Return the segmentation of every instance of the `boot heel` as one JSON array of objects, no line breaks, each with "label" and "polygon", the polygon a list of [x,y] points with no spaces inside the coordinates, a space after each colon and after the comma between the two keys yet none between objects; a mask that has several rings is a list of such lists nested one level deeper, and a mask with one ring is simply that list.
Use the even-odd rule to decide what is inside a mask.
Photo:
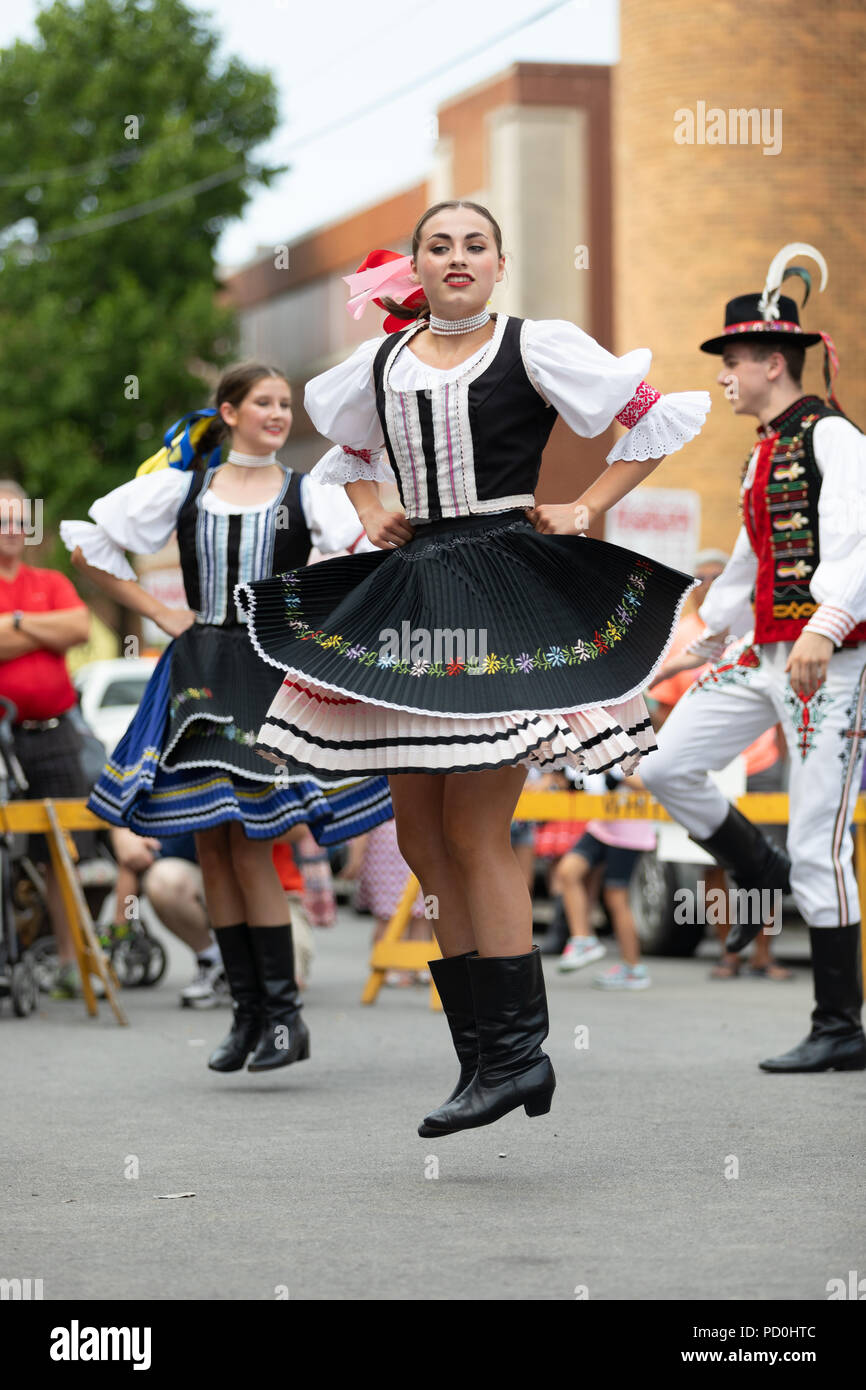
[{"label": "boot heel", "polygon": [[298,1056],[298,1060],[307,1060],[310,1056],[310,1040],[308,1035],[303,1044]]},{"label": "boot heel", "polygon": [[552,1102],[552,1092],[545,1095],[536,1097],[528,1101],[524,1105],[525,1113],[530,1117],[536,1117],[549,1113]]}]

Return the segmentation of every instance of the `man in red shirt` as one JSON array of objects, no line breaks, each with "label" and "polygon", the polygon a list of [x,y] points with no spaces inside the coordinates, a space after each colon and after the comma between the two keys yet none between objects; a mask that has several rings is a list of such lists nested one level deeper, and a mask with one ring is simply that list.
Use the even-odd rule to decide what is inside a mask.
[{"label": "man in red shirt", "polygon": [[[31,567],[22,561],[28,538],[24,524],[30,513],[29,501],[19,484],[6,479],[0,482],[0,694],[16,705],[14,732],[15,748],[29,785],[29,798],[86,796],[89,790],[80,762],[81,736],[66,715],[78,700],[66,667],[65,651],[89,639],[89,612],[69,580],[59,572]],[[57,881],[48,863],[46,876],[49,910],[58,948],[61,990],[69,994],[75,975],[75,957],[70,930]],[[31,855],[37,856],[40,847],[47,862],[47,847],[42,836],[31,839]]]}]

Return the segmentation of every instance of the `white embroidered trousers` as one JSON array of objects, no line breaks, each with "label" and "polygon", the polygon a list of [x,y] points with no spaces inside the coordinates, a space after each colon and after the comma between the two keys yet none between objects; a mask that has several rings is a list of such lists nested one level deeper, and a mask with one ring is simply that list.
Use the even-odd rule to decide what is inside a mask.
[{"label": "white embroidered trousers", "polygon": [[790,759],[788,849],[792,861],[791,884],[797,907],[811,927],[836,927],[861,920],[850,823],[860,785],[866,726],[866,647],[835,652],[830,659],[827,680],[807,702],[800,699],[791,688],[785,667],[793,642],[781,642],[752,648],[749,636],[730,645],[721,659],[682,697],[657,735],[658,750],[644,759],[639,774],[650,791],[696,840],[704,840],[717,831],[728,812],[728,803],[707,774],[724,767],[768,728],[779,722],[784,730]]}]

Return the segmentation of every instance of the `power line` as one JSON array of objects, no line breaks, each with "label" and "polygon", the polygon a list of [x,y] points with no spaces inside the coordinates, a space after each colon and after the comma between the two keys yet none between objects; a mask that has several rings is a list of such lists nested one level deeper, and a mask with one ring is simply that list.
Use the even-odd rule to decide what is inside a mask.
[{"label": "power line", "polygon": [[101,160],[49,170],[41,170],[0,177],[0,187],[6,188],[38,185],[42,183],[52,182],[85,174],[103,172],[109,168],[121,167],[126,164],[137,161],[141,156],[141,151],[133,147],[128,150]]},{"label": "power line", "polygon": [[[506,39],[570,4],[573,0],[556,0],[531,16],[511,26],[492,38],[488,37],[483,43],[413,79],[400,88],[341,117],[336,121],[289,142],[288,149],[297,149],[315,141],[390,104],[474,57],[486,52],[490,46]],[[79,225],[48,233],[36,242],[27,244],[33,249],[72,239],[148,215],[185,198],[253,172],[242,164],[219,174],[213,175],[156,198],[84,222]],[[278,157],[285,151],[271,151]],[[32,180],[38,183],[40,175]]]},{"label": "power line", "polygon": [[471,59],[485,53],[491,46],[508,38],[569,4],[573,0],[556,0],[543,9],[496,35],[488,38],[474,48],[437,66],[419,77],[413,78],[400,88],[353,111],[343,115],[333,122],[305,135],[301,136],[274,152],[279,156],[289,150],[295,150],[335,132],[352,123],[414,92],[420,87]]},{"label": "power line", "polygon": [[[0,177],[0,188],[32,186],[105,171],[134,163],[156,148],[184,137],[187,132],[179,131],[165,134],[146,146],[127,150],[92,161],[45,170],[33,170]],[[305,144],[340,128],[346,121],[356,119],[411,92],[415,87],[429,81],[490,47],[490,40],[480,46],[410,82],[403,88],[332,124],[292,142],[292,147]],[[497,43],[563,7],[573,0],[559,0],[529,18],[519,22],[493,39],[492,43]],[[190,133],[197,135],[220,129],[227,121],[207,117],[190,127]],[[300,82],[294,90],[302,90],[328,73],[328,69],[321,69]],[[400,19],[402,25],[430,4],[432,0],[422,0],[421,4]],[[257,102],[230,114],[235,117],[260,108],[261,103]],[[362,47],[367,46],[391,26],[383,26],[366,39]],[[346,49],[345,55],[354,50]]]},{"label": "power line", "polygon": [[101,231],[141,217],[169,206],[187,197],[193,196],[254,172],[244,162],[228,170],[219,172],[147,201],[89,220],[77,227],[71,227],[49,233],[32,244],[34,248],[76,238],[93,231]]},{"label": "power line", "polygon": [[362,51],[378,40],[381,35],[394,31],[398,22],[402,30],[418,13],[429,8],[433,0],[424,0],[408,12],[400,11],[399,20],[384,24],[377,29],[357,37],[352,44],[336,54],[329,52],[327,65],[302,78],[293,89],[293,91],[302,90],[316,82],[328,77],[332,73],[332,69],[346,57]]},{"label": "power line", "polygon": [[0,188],[11,187],[34,186],[89,174],[100,173],[137,162],[156,149],[184,138],[189,134],[196,136],[220,129],[233,119],[261,109],[261,100],[231,112],[224,118],[207,117],[193,124],[189,129],[167,132],[144,146],[133,143],[129,149],[93,161],[46,170],[36,170],[0,177]]}]

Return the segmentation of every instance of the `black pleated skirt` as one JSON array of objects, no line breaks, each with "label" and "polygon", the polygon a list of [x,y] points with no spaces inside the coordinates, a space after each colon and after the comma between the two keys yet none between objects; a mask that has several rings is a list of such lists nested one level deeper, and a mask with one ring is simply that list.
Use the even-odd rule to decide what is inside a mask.
[{"label": "black pleated skirt", "polygon": [[539,535],[521,511],[420,525],[412,542],[398,549],[339,558],[237,588],[236,599],[249,618],[249,632],[260,656],[286,674],[259,733],[258,747],[320,772],[470,771],[529,761],[597,769],[619,763],[627,770],[655,746],[642,693],[663,660],[693,578],[616,546],[586,538]]}]

